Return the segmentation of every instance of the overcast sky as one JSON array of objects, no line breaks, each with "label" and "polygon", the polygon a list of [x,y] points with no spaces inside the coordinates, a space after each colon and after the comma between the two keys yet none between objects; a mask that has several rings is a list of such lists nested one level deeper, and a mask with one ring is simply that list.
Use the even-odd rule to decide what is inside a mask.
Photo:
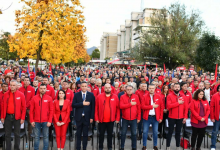
[{"label": "overcast sky", "polygon": [[[89,40],[87,43],[87,47],[89,48],[93,46],[100,46],[100,39],[104,31],[105,32],[115,32],[119,29],[121,25],[125,24],[125,19],[130,19],[131,15],[131,12],[140,12],[141,8],[141,0],[81,0],[82,5],[85,7],[84,11],[85,19],[86,19],[85,24],[87,30],[86,34]],[[200,10],[202,18],[205,22],[208,29],[213,32],[218,36],[220,36],[220,20],[219,18],[220,14],[220,10],[219,8],[220,4],[220,0],[180,0],[178,1],[186,5],[188,9],[196,9]],[[2,15],[0,15],[0,30],[11,32],[13,35],[15,32],[15,24],[14,20],[15,18],[14,11],[22,8],[22,3],[17,3],[21,0],[0,0],[0,9],[4,10],[13,2],[12,6],[8,9],[4,11]],[[172,0],[144,0],[144,8],[162,8],[163,6],[167,6],[176,1]]]}]

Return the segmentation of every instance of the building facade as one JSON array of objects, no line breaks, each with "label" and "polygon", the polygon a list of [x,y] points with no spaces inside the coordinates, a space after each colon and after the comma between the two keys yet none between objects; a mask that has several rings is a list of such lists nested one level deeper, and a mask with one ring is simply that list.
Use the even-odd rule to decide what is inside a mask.
[{"label": "building facade", "polygon": [[[127,59],[131,49],[136,45],[134,44],[138,44],[138,40],[140,39],[142,33],[146,30],[152,27],[150,23],[150,18],[154,11],[158,10],[156,9],[150,8],[146,8],[141,12],[131,12],[131,18],[126,20],[124,25],[120,25],[120,29],[115,33],[110,33],[104,32],[101,38],[100,47],[101,48],[100,55],[100,59],[104,59],[108,57],[113,58],[111,59],[118,58],[123,59]],[[110,42],[108,38],[111,38],[112,48],[108,47],[109,45],[108,43]],[[115,52],[114,54],[112,53]]]}]

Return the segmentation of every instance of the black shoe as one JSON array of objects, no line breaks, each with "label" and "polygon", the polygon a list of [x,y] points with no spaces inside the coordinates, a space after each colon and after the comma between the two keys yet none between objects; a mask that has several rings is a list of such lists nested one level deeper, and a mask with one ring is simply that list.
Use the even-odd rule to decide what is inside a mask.
[{"label": "black shoe", "polygon": [[139,135],[137,139],[137,140],[141,140],[142,139],[142,135]]},{"label": "black shoe", "polygon": [[119,149],[122,150],[124,150],[124,148]]},{"label": "black shoe", "polygon": [[132,148],[132,150],[136,150],[136,148]]},{"label": "black shoe", "polygon": [[158,138],[162,139],[160,138],[162,138],[162,134],[158,134]]},{"label": "black shoe", "polygon": [[70,137],[70,142],[73,142],[73,137]]},{"label": "black shoe", "polygon": [[148,134],[147,140],[152,141],[152,139]]},{"label": "black shoe", "polygon": [[146,146],[143,146],[142,150],[146,150]]}]

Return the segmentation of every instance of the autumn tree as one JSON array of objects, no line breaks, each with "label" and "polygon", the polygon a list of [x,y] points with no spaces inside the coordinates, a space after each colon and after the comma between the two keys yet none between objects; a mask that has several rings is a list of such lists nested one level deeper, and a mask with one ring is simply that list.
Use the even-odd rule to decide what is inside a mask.
[{"label": "autumn tree", "polygon": [[11,33],[7,32],[5,32],[1,35],[0,36],[0,58],[1,58],[5,60],[9,60],[10,59],[14,60],[18,58],[16,50],[15,52],[10,52],[8,43],[6,42],[12,38]]},{"label": "autumn tree", "polygon": [[85,58],[87,54],[85,47],[86,38],[84,34],[86,30],[84,26],[84,18],[82,10],[83,8],[79,1],[80,0],[39,0],[35,1],[27,0],[20,0],[25,3],[24,9],[15,11],[16,19],[15,18],[17,30],[13,40],[9,41],[10,51],[17,51],[18,55],[22,58],[26,57],[31,58],[36,58],[36,63],[35,67],[37,68],[39,60],[42,59],[54,64],[64,63],[73,61],[76,62],[81,58]]},{"label": "autumn tree", "polygon": [[149,20],[150,25],[144,32],[142,29],[141,37],[137,45],[133,48],[131,52],[131,56],[137,60],[142,61],[152,61],[162,65],[165,63],[167,67],[171,69],[183,64],[188,65],[190,63],[194,63],[195,53],[197,47],[199,42],[199,38],[201,34],[204,23],[200,16],[200,12],[193,10],[187,12],[185,6],[178,3],[173,3],[169,8],[165,8],[157,10],[154,10]]}]

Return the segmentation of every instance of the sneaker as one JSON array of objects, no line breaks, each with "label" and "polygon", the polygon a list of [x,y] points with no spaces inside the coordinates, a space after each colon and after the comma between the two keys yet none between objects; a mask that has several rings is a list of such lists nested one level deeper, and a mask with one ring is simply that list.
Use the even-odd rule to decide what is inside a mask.
[{"label": "sneaker", "polygon": [[215,148],[211,148],[211,150],[217,150]]},{"label": "sneaker", "polygon": [[153,150],[158,150],[157,146],[154,146]]}]

